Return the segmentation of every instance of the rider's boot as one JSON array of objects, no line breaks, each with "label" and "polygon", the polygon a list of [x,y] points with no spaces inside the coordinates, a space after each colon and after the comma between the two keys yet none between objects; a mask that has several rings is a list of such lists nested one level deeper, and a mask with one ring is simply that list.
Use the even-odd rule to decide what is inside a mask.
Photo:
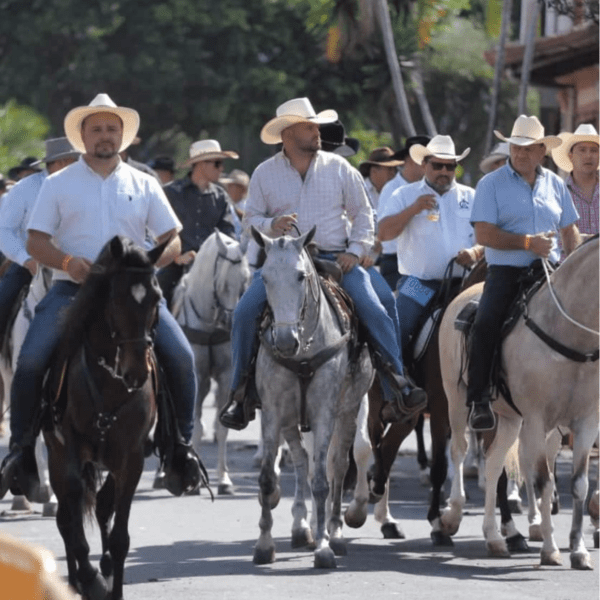
[{"label": "rider's boot", "polygon": [[22,444],[12,443],[10,449],[9,453],[4,459],[0,468],[0,499],[4,498],[9,488],[13,494],[22,494],[32,501],[38,496],[39,492],[40,483],[35,455],[34,444]]},{"label": "rider's boot", "polygon": [[491,406],[491,396],[488,394],[483,394],[480,399],[469,403],[470,408],[468,422],[471,430],[477,432],[485,431],[494,429],[496,425],[496,418]]},{"label": "rider's boot", "polygon": [[384,423],[390,423],[407,421],[421,413],[427,406],[427,396],[425,391],[419,387],[407,376],[400,375],[390,370],[387,374],[388,376],[387,380],[391,385],[393,393],[393,399],[384,403],[380,416]]},{"label": "rider's boot", "polygon": [[236,389],[231,391],[226,405],[221,412],[219,416],[220,423],[225,427],[237,430],[243,430],[248,424],[248,423],[256,418],[256,409],[260,407],[260,400],[254,382],[254,376],[248,376]]}]

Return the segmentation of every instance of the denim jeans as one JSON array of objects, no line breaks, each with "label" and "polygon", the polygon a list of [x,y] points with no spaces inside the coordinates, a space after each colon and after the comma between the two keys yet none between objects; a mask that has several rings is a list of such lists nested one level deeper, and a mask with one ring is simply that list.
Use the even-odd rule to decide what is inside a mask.
[{"label": "denim jeans", "polygon": [[12,308],[19,294],[23,287],[31,282],[32,276],[28,269],[19,265],[16,263],[12,263],[0,280],[0,336],[5,331]]},{"label": "denim jeans", "polygon": [[[394,296],[386,282],[372,266],[367,273],[361,266],[357,266],[343,276],[342,286],[353,300],[358,317],[366,328],[375,347],[398,374],[403,374],[403,370],[398,343],[399,335],[399,327]],[[232,351],[233,369],[231,387],[234,391],[249,371],[258,332],[259,320],[267,301],[266,292],[260,270],[256,270],[250,285],[240,300],[234,312],[232,328]],[[321,255],[320,258],[332,259],[332,255]]]},{"label": "denim jeans", "polygon": [[401,276],[398,270],[398,259],[396,254],[382,254],[379,259],[378,264],[380,273],[387,283],[392,291],[396,290],[398,282]]},{"label": "denim jeans", "polygon": [[[50,365],[53,353],[59,344],[62,327],[61,312],[69,305],[79,288],[77,284],[67,281],[57,281],[36,307],[35,314],[25,338],[19,355],[11,389],[11,443],[29,444],[35,441],[29,437],[31,420],[40,401],[44,376]],[[167,309],[165,301],[161,300],[159,307],[159,323],[156,331],[155,342],[156,354],[165,371],[169,388],[173,396],[176,416],[182,435],[186,441],[190,440],[193,427],[193,417],[196,392],[196,377],[194,367],[193,351],[181,329]]]},{"label": "denim jeans", "polygon": [[494,352],[500,340],[502,326],[511,304],[519,290],[519,279],[521,275],[528,268],[494,265],[489,265],[482,294],[470,336],[468,375],[467,404],[480,401],[484,393],[489,389],[492,363]]}]

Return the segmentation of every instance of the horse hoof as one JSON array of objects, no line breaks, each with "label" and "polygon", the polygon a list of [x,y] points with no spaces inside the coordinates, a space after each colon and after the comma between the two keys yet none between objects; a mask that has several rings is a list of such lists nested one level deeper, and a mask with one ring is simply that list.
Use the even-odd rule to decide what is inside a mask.
[{"label": "horse hoof", "polygon": [[292,531],[291,546],[293,548],[302,548],[314,546],[314,541],[311,530],[308,527],[303,529],[299,529]]},{"label": "horse hoof", "polygon": [[537,524],[532,524],[529,528],[529,541],[539,542],[543,542],[543,537],[541,529],[541,525]]},{"label": "horse hoof", "polygon": [[441,531],[432,531],[430,535],[434,546],[453,547],[454,545],[452,538],[448,535],[443,534]]},{"label": "horse hoof", "polygon": [[50,501],[52,494],[51,488],[47,485],[41,485],[38,489],[35,494],[31,499],[31,501],[37,503],[44,504]]},{"label": "horse hoof", "polygon": [[106,581],[102,575],[96,571],[95,575],[89,583],[83,584],[82,582],[82,596],[88,600],[106,600],[108,596],[109,592],[108,586]]},{"label": "horse hoof", "polygon": [[562,558],[560,552],[557,550],[549,553],[542,551],[541,556],[540,565],[545,566],[562,566]]},{"label": "horse hoof", "polygon": [[351,506],[344,512],[344,520],[347,526],[354,528],[359,528],[363,526],[366,521],[367,517],[367,511],[358,509],[350,510]]},{"label": "horse hoof", "polygon": [[427,469],[425,470],[420,471],[419,479],[420,483],[423,487],[429,487],[431,486],[431,482],[429,472]]},{"label": "horse hoof", "polygon": [[266,564],[270,564],[275,562],[275,547],[264,548],[266,549],[255,547],[254,551],[253,560],[254,564],[259,564],[257,565]]},{"label": "horse hoof", "polygon": [[217,494],[220,495],[231,496],[235,495],[234,488],[235,487],[231,484],[219,484],[217,490]]},{"label": "horse hoof", "polygon": [[571,566],[572,569],[581,570],[593,570],[593,565],[590,557],[587,552],[580,552],[576,553],[572,553],[570,556]]},{"label": "horse hoof", "polygon": [[519,532],[512,537],[506,538],[506,542],[508,549],[510,553],[526,553],[530,552],[530,549],[525,538]]},{"label": "horse hoof", "polygon": [[511,514],[521,514],[523,513],[522,504],[520,500],[513,499],[509,499],[508,504],[509,510]]},{"label": "horse hoof", "polygon": [[388,523],[384,523],[381,527],[381,531],[383,535],[384,539],[405,539],[406,537],[404,531],[400,528],[396,522],[390,522]]},{"label": "horse hoof", "polygon": [[468,479],[477,479],[478,477],[478,470],[477,466],[463,466],[463,478]]},{"label": "horse hoof", "polygon": [[185,491],[183,494],[183,495],[188,496],[200,496],[201,494],[200,486],[198,485],[193,489],[189,491]]},{"label": "horse hoof", "polygon": [[594,548],[598,549],[600,544],[600,534],[598,530],[597,529],[594,533]]},{"label": "horse hoof", "polygon": [[45,517],[52,517],[52,518],[56,517],[58,507],[57,502],[47,502],[43,504],[42,516]]},{"label": "horse hoof", "polygon": [[109,552],[105,552],[102,556],[100,562],[100,570],[104,578],[107,579],[113,575],[113,563],[112,558]]},{"label": "horse hoof", "polygon": [[329,569],[336,568],[335,556],[331,548],[328,547],[314,552],[314,567],[322,569]]},{"label": "horse hoof", "polygon": [[557,498],[552,501],[551,508],[551,514],[553,515],[557,515],[560,511],[560,502]]},{"label": "horse hoof", "polygon": [[21,495],[16,495],[18,496],[14,496],[13,501],[11,507],[11,511],[22,512],[33,512],[33,508],[30,502],[25,496]]},{"label": "horse hoof", "polygon": [[509,558],[510,554],[504,540],[497,540],[486,544],[487,548],[487,552],[489,557],[498,558]]},{"label": "horse hoof", "polygon": [[342,537],[338,538],[330,538],[329,545],[335,556],[347,556],[347,545],[346,540]]},{"label": "horse hoof", "polygon": [[161,472],[156,474],[153,484],[153,489],[164,489],[165,487],[165,472]]}]

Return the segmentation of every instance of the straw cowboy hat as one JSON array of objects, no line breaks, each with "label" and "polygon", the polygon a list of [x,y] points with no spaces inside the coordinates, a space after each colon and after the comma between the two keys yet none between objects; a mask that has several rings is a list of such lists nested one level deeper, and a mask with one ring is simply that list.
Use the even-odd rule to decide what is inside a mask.
[{"label": "straw cowboy hat", "polygon": [[501,133],[495,130],[494,134],[500,139],[511,144],[522,146],[526,146],[534,144],[544,144],[547,150],[558,147],[563,141],[557,136],[544,136],[545,131],[543,126],[540,122],[537,117],[533,116],[520,115],[515,122],[511,133],[511,137],[507,138]]},{"label": "straw cowboy hat", "polygon": [[73,147],[84,154],[86,150],[81,135],[81,128],[83,120],[90,115],[98,113],[109,113],[114,114],[120,118],[123,124],[123,133],[122,144],[118,151],[121,152],[131,145],[137,134],[140,123],[140,118],[138,112],[132,108],[118,107],[107,94],[100,93],[91,101],[89,105],[75,108],[70,111],[66,116],[64,122],[64,127],[66,136]]},{"label": "straw cowboy hat", "polygon": [[510,145],[506,142],[500,142],[491,150],[490,154],[481,161],[479,165],[480,170],[485,174],[489,173],[492,169],[492,166],[498,161],[504,159],[508,159],[510,155]]},{"label": "straw cowboy hat", "polygon": [[425,146],[419,144],[415,144],[410,147],[409,152],[410,156],[417,164],[421,165],[426,157],[431,156],[442,159],[449,160],[454,160],[458,162],[466,157],[471,152],[469,147],[461,155],[456,155],[455,146],[451,137],[446,135],[437,135]]},{"label": "straw cowboy hat", "polygon": [[49,139],[45,141],[46,151],[46,156],[31,165],[37,165],[43,162],[49,163],[61,159],[73,158],[77,159],[81,154],[80,152],[74,149],[66,137],[61,137],[59,138]]},{"label": "straw cowboy hat", "polygon": [[404,161],[397,159],[393,150],[388,147],[379,147],[372,151],[368,159],[360,163],[358,168],[363,177],[368,177],[372,166],[377,166],[396,167],[404,164]]},{"label": "straw cowboy hat", "polygon": [[574,133],[562,132],[559,135],[563,143],[557,148],[552,150],[552,157],[557,166],[562,170],[568,173],[572,172],[573,168],[573,164],[569,157],[569,154],[575,144],[582,142],[590,142],[600,145],[600,136],[592,124],[580,124]]},{"label": "straw cowboy hat", "polygon": [[243,171],[238,169],[234,169],[227,175],[225,175],[219,179],[219,183],[224,185],[231,184],[236,184],[248,188],[250,180],[249,175]]},{"label": "straw cowboy hat", "polygon": [[218,141],[210,139],[194,142],[190,147],[189,153],[190,157],[186,162],[182,164],[180,168],[186,168],[198,162],[223,159],[227,158],[238,159],[239,155],[235,152],[231,151],[223,151]]},{"label": "straw cowboy hat", "polygon": [[276,111],[276,117],[268,122],[261,130],[261,140],[267,144],[276,144],[282,142],[281,136],[281,132],[285,129],[297,123],[308,122],[320,124],[331,123],[339,119],[336,110],[326,110],[317,114],[311,104],[308,98],[296,98],[288,101],[278,107]]}]

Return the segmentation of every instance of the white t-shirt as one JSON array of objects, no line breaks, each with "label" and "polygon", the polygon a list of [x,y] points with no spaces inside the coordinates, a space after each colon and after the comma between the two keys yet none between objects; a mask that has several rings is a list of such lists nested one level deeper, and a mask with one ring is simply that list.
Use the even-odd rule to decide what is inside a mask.
[{"label": "white t-shirt", "polygon": [[[106,179],[91,169],[82,157],[77,162],[46,178],[39,193],[26,229],[41,231],[54,237],[54,242],[63,252],[94,261],[106,243],[116,235],[126,236],[142,247],[146,247],[147,233],[156,238],[172,229],[181,230],[182,226],[170,205],[158,181],[154,178],[121,161],[115,169]],[[54,271],[54,279],[70,279],[64,271]]]},{"label": "white t-shirt", "polygon": [[[400,273],[417,277],[424,280],[442,279],[449,261],[462,249],[474,246],[474,231],[470,222],[475,190],[469,187],[455,182],[450,190],[441,196],[423,180],[399,188],[394,191],[379,218],[381,222],[385,217],[398,214],[415,202],[418,197],[424,194],[433,194],[438,202],[440,215],[438,222],[427,219],[427,211],[422,211],[411,219],[397,239],[398,268]],[[455,264],[453,276],[462,276],[462,268]]]}]

